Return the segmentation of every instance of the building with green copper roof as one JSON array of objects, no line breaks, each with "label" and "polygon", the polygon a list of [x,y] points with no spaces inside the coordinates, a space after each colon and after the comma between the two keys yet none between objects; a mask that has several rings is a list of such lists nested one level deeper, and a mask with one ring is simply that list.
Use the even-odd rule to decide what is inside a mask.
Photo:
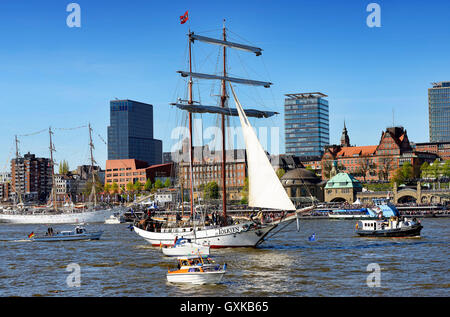
[{"label": "building with green copper roof", "polygon": [[363,187],[360,181],[359,181],[350,174],[346,173],[339,173],[328,181],[325,187],[325,202],[345,202],[353,203],[356,199],[356,193],[361,192]]}]

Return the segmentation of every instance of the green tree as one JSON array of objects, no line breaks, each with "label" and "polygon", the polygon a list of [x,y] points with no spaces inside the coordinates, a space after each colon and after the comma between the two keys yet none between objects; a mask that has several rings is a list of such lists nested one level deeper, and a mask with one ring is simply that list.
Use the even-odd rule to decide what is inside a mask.
[{"label": "green tree", "polygon": [[443,176],[448,177],[450,177],[450,160],[446,160],[442,167],[442,172]]},{"label": "green tree", "polygon": [[284,169],[281,168],[277,170],[276,173],[279,179],[281,179],[282,176],[286,173]]},{"label": "green tree", "polygon": [[420,167],[421,174],[421,178],[427,178],[429,176],[429,172],[430,166],[428,162],[424,162]]},{"label": "green tree", "polygon": [[240,202],[242,203],[240,204],[248,204],[248,197],[249,185],[248,178],[247,176],[244,180],[244,185],[241,192],[242,197]]},{"label": "green tree", "polygon": [[106,193],[110,193],[111,191],[111,186],[112,188],[111,184],[107,183],[104,185],[104,190]]},{"label": "green tree", "polygon": [[133,192],[134,190],[134,184],[130,181],[128,184],[127,182],[126,189],[128,192]]},{"label": "green tree", "polygon": [[69,165],[67,161],[65,160],[64,160],[60,162],[59,167],[59,174],[64,175],[65,175],[69,173]]},{"label": "green tree", "polygon": [[217,183],[213,181],[214,182],[211,182],[207,183],[203,190],[205,200],[206,199],[217,199],[220,197],[219,192],[219,187]]},{"label": "green tree", "polygon": [[94,181],[93,183],[92,179],[86,182],[86,186],[83,192],[84,194],[88,196],[92,193],[93,185],[94,183],[95,185],[95,191],[97,194],[103,191],[104,187],[104,186],[100,181],[97,175],[94,176]]},{"label": "green tree", "polygon": [[155,182],[154,187],[155,189],[159,189],[164,187],[164,185],[160,179],[157,179]]},{"label": "green tree", "polygon": [[169,188],[171,186],[171,182],[169,178],[168,177],[164,183],[164,187]]},{"label": "green tree", "polygon": [[111,186],[111,189],[113,193],[118,193],[119,191],[119,187],[117,183],[115,182],[113,182]]},{"label": "green tree", "polygon": [[408,182],[414,179],[414,169],[410,162],[405,162],[402,166],[395,171],[391,181],[392,185],[395,181],[398,185],[403,184]]},{"label": "green tree", "polygon": [[144,185],[144,190],[146,191],[150,191],[152,188],[152,183],[150,178],[149,177]]},{"label": "green tree", "polygon": [[406,182],[407,181],[411,181],[413,178],[414,180],[414,169],[411,163],[410,162],[406,162],[402,165],[401,170],[401,172]]},{"label": "green tree", "polygon": [[143,185],[142,184],[139,180],[136,180],[134,184],[133,183],[133,188],[135,191],[139,191],[141,190]]}]

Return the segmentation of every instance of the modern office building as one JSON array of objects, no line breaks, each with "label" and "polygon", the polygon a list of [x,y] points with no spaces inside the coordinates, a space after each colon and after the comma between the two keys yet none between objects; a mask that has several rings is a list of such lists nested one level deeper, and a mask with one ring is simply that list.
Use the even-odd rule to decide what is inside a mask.
[{"label": "modern office building", "polygon": [[134,159],[144,161],[151,165],[162,163],[162,141],[153,138],[153,107],[152,105],[130,100],[114,100],[110,102],[110,125],[108,128],[108,160],[129,159]]},{"label": "modern office building", "polygon": [[328,100],[324,99],[328,96],[318,91],[313,93],[306,93],[286,94],[285,105],[285,146],[287,155],[294,155],[302,157],[322,156],[324,152],[324,147],[329,144],[329,121]]},{"label": "modern office building", "polygon": [[430,142],[450,142],[450,82],[439,82],[437,83],[432,83],[433,87],[428,89],[429,109],[429,128]]}]

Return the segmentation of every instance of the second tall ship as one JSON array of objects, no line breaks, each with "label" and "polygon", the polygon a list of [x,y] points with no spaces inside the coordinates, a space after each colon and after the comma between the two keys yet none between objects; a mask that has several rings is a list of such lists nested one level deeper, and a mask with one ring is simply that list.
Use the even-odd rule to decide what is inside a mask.
[{"label": "second tall ship", "polygon": [[[54,162],[53,157],[54,147],[52,141],[52,131],[49,127],[50,145],[50,161],[52,173],[52,189],[47,206],[24,206],[21,199],[20,186],[16,190],[20,203],[12,208],[5,208],[0,211],[0,223],[27,224],[67,224],[90,223],[104,223],[106,219],[118,212],[117,208],[107,208],[97,205],[95,186],[94,162],[93,155],[92,129],[89,123],[89,132],[91,163],[91,172],[93,185],[90,197],[94,197],[88,206],[84,206],[80,208],[76,208],[72,205],[58,207],[56,196],[56,189],[54,169]],[[18,157],[17,140],[16,138],[16,157]]]}]

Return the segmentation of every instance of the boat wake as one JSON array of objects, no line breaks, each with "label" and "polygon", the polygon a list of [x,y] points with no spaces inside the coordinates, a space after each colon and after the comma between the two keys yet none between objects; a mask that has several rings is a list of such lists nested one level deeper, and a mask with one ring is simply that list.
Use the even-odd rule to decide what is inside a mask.
[{"label": "boat wake", "polygon": [[3,242],[20,242],[18,243],[25,242],[32,242],[32,240],[28,239],[3,239],[1,240],[0,241]]},{"label": "boat wake", "polygon": [[431,241],[420,241],[408,242],[390,242],[380,243],[366,244],[362,244],[347,246],[329,246],[307,245],[267,245],[259,247],[259,249],[264,250],[297,250],[302,249],[325,250],[345,250],[360,249],[381,248],[397,246],[425,245],[426,244],[448,244],[447,242]]}]

